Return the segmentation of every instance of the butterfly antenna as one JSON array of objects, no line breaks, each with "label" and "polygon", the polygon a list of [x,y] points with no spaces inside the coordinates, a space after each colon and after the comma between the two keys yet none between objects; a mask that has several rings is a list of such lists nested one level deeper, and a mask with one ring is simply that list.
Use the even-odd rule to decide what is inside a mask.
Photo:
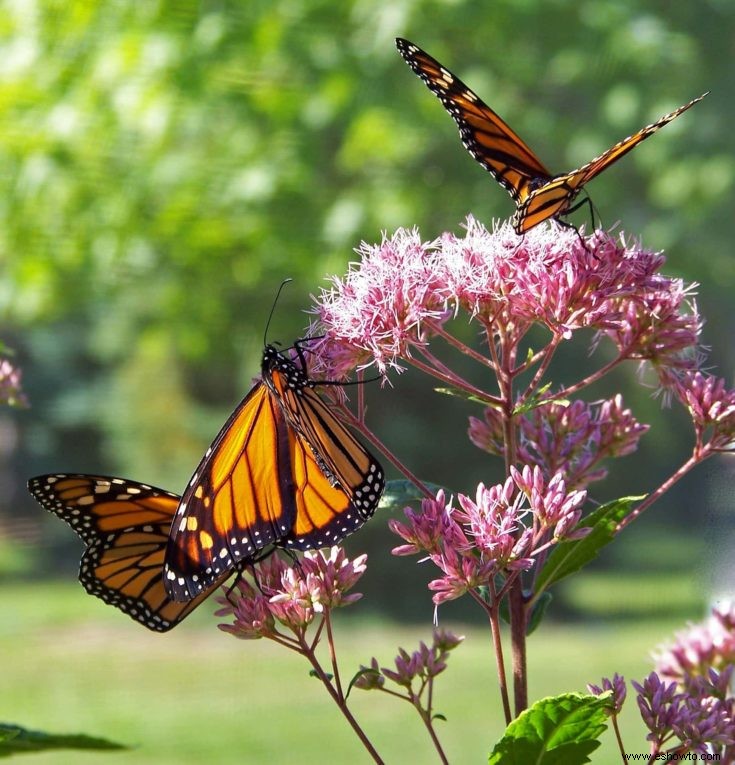
[{"label": "butterfly antenna", "polygon": [[269,314],[264,333],[263,343],[264,347],[267,345],[267,338],[270,324],[274,314],[274,312],[282,291],[286,284],[294,280],[291,278],[285,278],[281,283],[279,287],[274,300]]}]

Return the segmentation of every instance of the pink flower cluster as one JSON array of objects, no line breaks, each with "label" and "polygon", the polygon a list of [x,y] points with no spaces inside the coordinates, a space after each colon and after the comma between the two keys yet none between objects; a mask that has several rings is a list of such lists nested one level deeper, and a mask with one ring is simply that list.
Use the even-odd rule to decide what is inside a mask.
[{"label": "pink flower cluster", "polygon": [[362,597],[360,593],[347,594],[366,570],[366,554],[349,561],[342,549],[335,546],[328,550],[306,551],[297,565],[289,566],[279,555],[272,555],[255,566],[251,582],[243,575],[236,585],[237,591],[217,600],[224,606],[216,615],[234,617],[233,622],[218,625],[220,629],[242,639],[274,638],[280,635],[278,628],[279,624],[298,634],[302,633],[315,617],[329,609],[349,605]]},{"label": "pink flower cluster", "polygon": [[366,690],[383,688],[386,680],[410,690],[417,679],[424,684],[438,675],[446,669],[449,652],[458,646],[464,638],[456,636],[447,630],[435,629],[431,646],[427,646],[422,640],[419,649],[410,654],[401,647],[394,661],[394,669],[380,667],[376,658],[372,659],[369,668],[363,665],[354,686]]},{"label": "pink flower cluster", "polygon": [[422,241],[417,230],[401,229],[375,246],[364,243],[357,251],[361,258],[343,278],[334,278],[332,288],[322,291],[315,309],[326,337],[320,362],[334,379],[371,359],[382,374],[389,367],[400,369],[399,358],[410,358],[412,346],[423,346],[434,331],[461,310],[487,327],[494,324],[502,327],[509,345],[518,342],[533,323],[544,325],[556,337],[570,337],[577,329],[592,328],[613,340],[622,358],[649,359],[662,367],[693,368],[701,323],[695,307],[687,305],[689,291],[681,281],[657,274],[665,258],[597,231],[583,245],[575,232],[552,224],[536,227],[519,239],[506,222],[490,232],[470,215],[464,236],[447,233],[431,243]]},{"label": "pink flower cluster", "polygon": [[[604,459],[626,455],[635,450],[642,435],[648,430],[648,426],[638,422],[630,410],[623,406],[622,397],[618,394],[611,399],[593,404],[578,400],[571,402],[553,402],[541,405],[518,417],[519,429],[518,456],[521,461],[539,466],[547,477],[562,472],[569,487],[582,487],[607,476],[607,470],[600,464]],[[470,416],[468,433],[470,440],[481,449],[498,456],[505,456],[503,425],[502,416],[496,407],[486,407],[483,420]]]},{"label": "pink flower cluster", "polygon": [[[636,701],[642,718],[649,731],[646,738],[652,743],[652,756],[676,753],[680,755],[688,752],[719,753],[735,744],[735,723],[733,701],[728,695],[733,666],[721,674],[711,669],[706,676],[699,676],[694,684],[684,690],[674,682],[665,682],[657,672],[651,672],[641,683],[631,682],[637,692]],[[589,684],[588,688],[595,696],[612,691],[609,715],[616,716],[620,713],[626,697],[625,679],[617,673],[612,680],[604,678],[600,686]],[[729,755],[725,761],[733,762]]]},{"label": "pink flower cluster", "polygon": [[654,671],[640,684],[634,681],[633,686],[638,692],[637,701],[641,716],[649,731],[647,738],[659,751],[673,734],[680,742],[679,750],[706,753],[713,747],[719,752],[724,747],[735,745],[735,721],[733,717],[732,699],[722,698],[723,689],[728,686],[732,670],[722,677],[713,671],[710,682],[700,682],[699,693],[681,692],[675,682],[666,683]]},{"label": "pink flower cluster", "polygon": [[407,543],[392,550],[395,555],[408,555],[423,552],[442,571],[442,576],[429,584],[436,604],[457,598],[480,587],[494,587],[499,574],[509,578],[514,574],[532,567],[537,556],[559,540],[581,538],[589,529],[578,528],[586,491],[567,491],[562,475],[555,475],[548,482],[538,467],[525,466],[522,471],[511,467],[511,475],[504,483],[489,488],[480,483],[474,498],[460,494],[457,499],[461,508],[453,508],[441,489],[433,499],[424,499],[419,513],[407,507],[404,511],[408,522],[389,521],[390,528]]},{"label": "pink flower cluster", "polygon": [[684,687],[695,677],[706,677],[710,669],[722,671],[735,665],[735,603],[726,603],[712,610],[711,616],[701,624],[691,624],[684,630],[677,633],[673,642],[659,647],[654,657],[657,672],[664,678],[675,682]]},{"label": "pink flower cluster", "polygon": [[675,380],[675,393],[688,410],[692,418],[699,441],[708,428],[712,429],[711,447],[717,449],[727,449],[735,439],[735,391],[726,387],[724,380],[698,371],[686,371]]}]

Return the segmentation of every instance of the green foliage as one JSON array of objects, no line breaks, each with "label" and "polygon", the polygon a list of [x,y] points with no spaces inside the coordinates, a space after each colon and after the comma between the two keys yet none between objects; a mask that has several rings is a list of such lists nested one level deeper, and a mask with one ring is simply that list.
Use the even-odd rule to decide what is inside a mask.
[{"label": "green foliage", "polygon": [[606,698],[571,693],[540,700],[511,723],[489,757],[489,765],[526,765],[533,762],[539,765],[581,765],[590,761],[588,755],[600,746],[598,738],[606,728]]},{"label": "green foliage", "polygon": [[633,504],[639,502],[644,497],[628,497],[612,501],[592,512],[580,522],[580,527],[587,527],[593,530],[580,540],[564,541],[555,546],[537,577],[535,585],[535,593],[542,593],[552,585],[570,574],[580,570],[599,555],[601,549],[613,540],[617,525],[633,510]]},{"label": "green foliage", "polygon": [[15,725],[0,723],[0,757],[8,757],[15,754],[28,753],[36,753],[53,750],[64,749],[89,750],[122,750],[128,747],[100,738],[96,738],[81,734],[52,734],[29,730]]}]

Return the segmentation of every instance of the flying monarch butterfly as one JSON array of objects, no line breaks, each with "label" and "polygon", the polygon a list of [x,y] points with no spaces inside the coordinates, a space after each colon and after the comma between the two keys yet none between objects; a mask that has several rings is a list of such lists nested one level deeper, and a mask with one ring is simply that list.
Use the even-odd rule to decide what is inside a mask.
[{"label": "flying monarch butterfly", "polygon": [[527,145],[505,122],[456,76],[416,45],[405,39],[397,38],[396,45],[401,55],[414,71],[437,96],[458,126],[462,142],[468,151],[510,194],[517,206],[512,221],[516,233],[522,234],[545,220],[565,215],[576,209],[572,204],[584,185],[651,135],[705,97],[708,93],[696,98],[621,141],[588,163],[567,173],[555,176],[551,174]]},{"label": "flying monarch butterfly", "polygon": [[169,596],[178,602],[197,598],[225,574],[251,560],[270,545],[301,551],[336,544],[372,517],[384,489],[383,468],[335,416],[313,389],[321,383],[308,379],[302,348],[296,344],[300,365],[269,344],[265,347],[261,364],[262,378],[240,403],[216,437],[195,472],[183,496],[172,525],[164,565],[164,583]]},{"label": "flying monarch butterfly", "polygon": [[151,630],[165,632],[174,627],[187,616],[227,578],[227,574],[218,578],[196,598],[186,603],[175,602],[166,594],[162,573],[164,556],[172,520],[180,501],[179,496],[161,489],[125,479],[104,476],[73,474],[41,475],[29,480],[28,489],[40,504],[70,525],[87,545],[81,561],[79,579],[87,592],[114,606]]}]

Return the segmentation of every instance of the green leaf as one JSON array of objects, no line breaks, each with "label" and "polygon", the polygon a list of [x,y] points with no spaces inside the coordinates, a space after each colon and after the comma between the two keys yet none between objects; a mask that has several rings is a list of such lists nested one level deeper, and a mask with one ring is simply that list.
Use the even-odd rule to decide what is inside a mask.
[{"label": "green leaf", "polygon": [[551,386],[551,383],[548,383],[543,386],[530,398],[524,403],[514,408],[513,412],[513,416],[525,413],[540,406],[553,403],[569,405],[569,399],[561,398],[543,398]]},{"label": "green leaf", "polygon": [[[309,669],[309,676],[315,678],[322,680],[322,675],[319,674],[315,669],[311,669],[310,671]],[[330,681],[333,679],[333,675],[329,673],[324,673],[325,677]]]},{"label": "green leaf", "polygon": [[489,757],[489,765],[579,765],[590,762],[588,755],[601,745],[598,738],[606,728],[606,699],[574,692],[540,700],[511,723]]},{"label": "green leaf", "polygon": [[581,569],[596,557],[601,549],[614,539],[616,526],[632,511],[634,503],[640,502],[645,495],[640,496],[620,498],[598,508],[580,522],[578,527],[591,527],[592,531],[582,539],[562,542],[557,545],[547,559],[536,580],[535,592],[539,593],[568,575]]},{"label": "green leaf", "polygon": [[360,678],[364,676],[371,675],[375,677],[380,677],[381,673],[378,670],[371,667],[366,667],[357,671],[349,683],[347,691],[345,695],[345,700],[348,699],[352,689]]},{"label": "green leaf", "polygon": [[[380,510],[392,509],[396,508],[401,509],[412,502],[418,501],[425,498],[422,492],[411,482],[405,479],[387,481],[384,492],[379,504]],[[446,497],[449,497],[452,492],[448,489],[437,484],[428,482],[424,482],[425,487],[435,495],[439,490],[444,489]]]},{"label": "green leaf", "polygon": [[500,408],[500,404],[491,400],[486,399],[466,391],[451,387],[435,387],[434,391],[442,394],[460,398],[469,401],[496,408]]},{"label": "green leaf", "polygon": [[93,737],[82,734],[51,734],[38,731],[29,730],[16,725],[0,723],[0,757],[7,757],[15,754],[36,752],[59,749],[109,750],[107,751],[128,749],[128,747],[105,739]]},{"label": "green leaf", "polygon": [[545,613],[553,598],[552,594],[548,592],[544,592],[536,599],[532,607],[526,628],[526,634],[529,635],[533,633],[540,624]]}]

